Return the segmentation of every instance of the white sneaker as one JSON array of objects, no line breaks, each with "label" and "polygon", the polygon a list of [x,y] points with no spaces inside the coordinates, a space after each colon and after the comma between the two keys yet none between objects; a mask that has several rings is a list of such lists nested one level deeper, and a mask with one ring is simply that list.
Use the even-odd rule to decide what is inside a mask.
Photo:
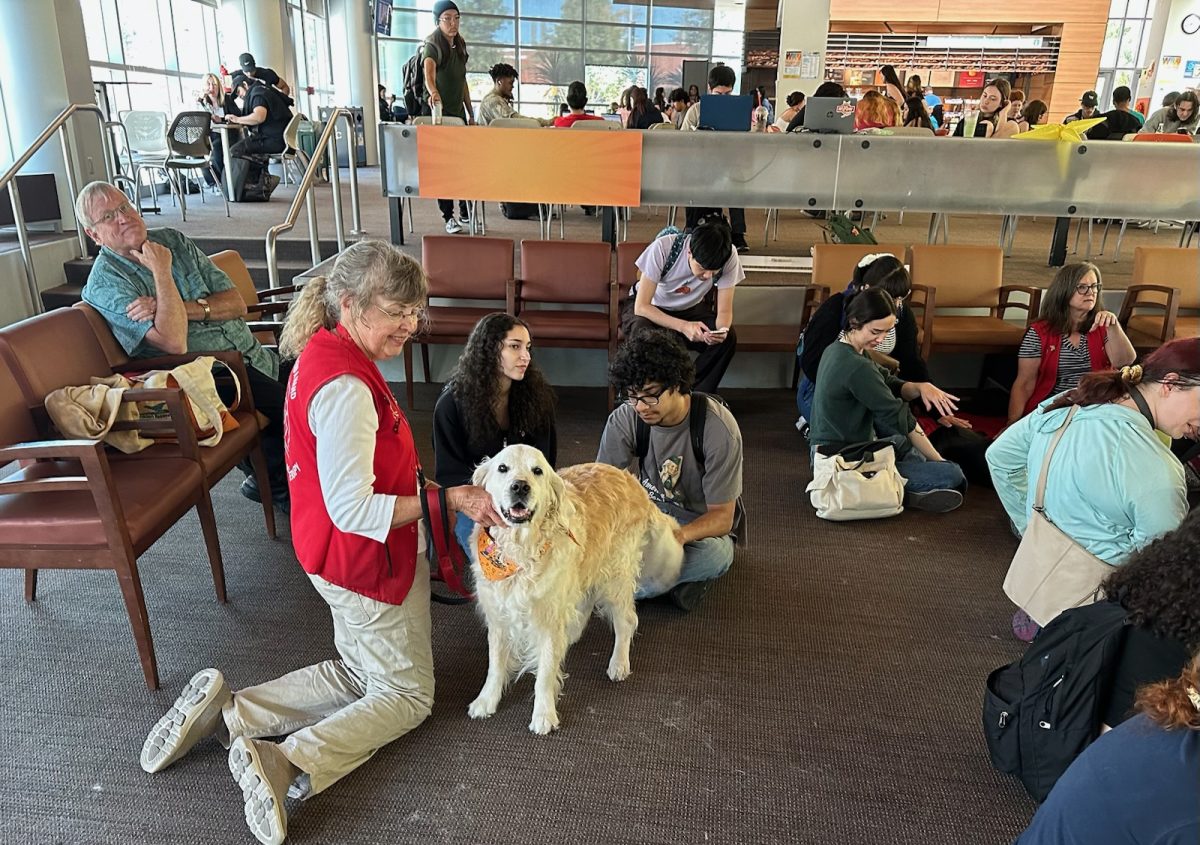
[{"label": "white sneaker", "polygon": [[462,232],[463,228],[459,221],[452,217],[446,221],[445,230],[447,234],[458,234]]},{"label": "white sneaker", "polygon": [[233,695],[219,670],[209,668],[195,674],[184,688],[172,706],[150,731],[141,752],[140,763],[145,772],[154,773],[162,770],[186,754],[198,741],[223,729],[222,707]]}]

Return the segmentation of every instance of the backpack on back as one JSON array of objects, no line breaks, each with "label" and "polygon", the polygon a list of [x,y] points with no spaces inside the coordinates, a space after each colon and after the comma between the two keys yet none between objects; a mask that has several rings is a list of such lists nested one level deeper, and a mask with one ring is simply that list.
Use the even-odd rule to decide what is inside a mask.
[{"label": "backpack on back", "polygon": [[[654,240],[670,235],[674,235],[674,241],[661,269],[661,277],[665,278],[681,256],[690,238],[690,233],[681,231],[673,225],[668,225],[658,232]],[[713,278],[714,284],[720,277],[722,271],[718,271]],[[726,404],[718,397],[713,397],[721,401],[721,404]]]},{"label": "backpack on back", "polygon": [[983,708],[983,727],[992,765],[999,771],[1017,775],[1029,794],[1041,803],[1074,759],[1099,735],[1101,717],[1128,628],[1127,611],[1116,602],[1105,601],[1064,611],[1043,629],[1021,659],[992,671],[987,680]]},{"label": "backpack on back", "polygon": [[444,58],[438,45],[427,38],[418,48],[415,54],[407,60],[402,70],[402,89],[405,108],[411,116],[417,116],[423,114],[427,106],[428,92],[425,85],[425,80],[422,55],[426,45],[437,54],[436,64],[440,69]]}]

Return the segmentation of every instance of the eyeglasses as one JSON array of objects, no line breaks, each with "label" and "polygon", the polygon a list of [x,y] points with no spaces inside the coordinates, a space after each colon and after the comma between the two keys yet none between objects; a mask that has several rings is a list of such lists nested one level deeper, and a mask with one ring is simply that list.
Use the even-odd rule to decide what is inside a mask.
[{"label": "eyeglasses", "polygon": [[629,404],[635,406],[640,402],[647,407],[651,407],[656,406],[659,402],[662,391],[655,393],[649,393],[628,395],[625,400]]},{"label": "eyeglasses", "polygon": [[106,224],[112,222],[119,216],[136,216],[136,209],[127,201],[102,215],[94,221],[94,225]]},{"label": "eyeglasses", "polygon": [[1081,295],[1086,295],[1092,293],[1097,292],[1101,289],[1101,285],[1098,283],[1088,285],[1082,284],[1076,286],[1075,293]]},{"label": "eyeglasses", "polygon": [[408,320],[420,323],[424,318],[426,313],[425,309],[420,307],[408,309],[400,312],[391,312],[378,305],[373,303],[374,307],[383,314],[391,321],[395,323],[399,323]]},{"label": "eyeglasses", "polygon": [[461,21],[461,15],[448,13],[443,15],[440,19],[441,22],[452,23],[457,23]]}]

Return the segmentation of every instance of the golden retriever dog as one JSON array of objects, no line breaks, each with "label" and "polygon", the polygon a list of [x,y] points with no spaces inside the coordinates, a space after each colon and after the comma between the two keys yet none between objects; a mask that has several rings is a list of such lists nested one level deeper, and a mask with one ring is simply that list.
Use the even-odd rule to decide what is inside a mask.
[{"label": "golden retriever dog", "polygon": [[530,731],[544,735],[560,726],[556,703],[564,676],[562,666],[568,647],[580,638],[593,611],[605,616],[613,626],[616,642],[606,671],[611,681],[622,681],[630,674],[630,645],[638,623],[634,598],[638,580],[667,585],[678,580],[684,551],[675,534],[677,522],[657,509],[634,476],[608,465],[591,463],[574,466],[556,474],[537,448],[514,444],[478,466],[472,483],[485,487],[506,524],[485,530],[477,525],[472,535],[471,554],[478,603],[488,627],[489,667],[483,689],[467,710],[472,718],[487,718],[495,713],[506,685],[528,671],[535,673],[535,699]]}]

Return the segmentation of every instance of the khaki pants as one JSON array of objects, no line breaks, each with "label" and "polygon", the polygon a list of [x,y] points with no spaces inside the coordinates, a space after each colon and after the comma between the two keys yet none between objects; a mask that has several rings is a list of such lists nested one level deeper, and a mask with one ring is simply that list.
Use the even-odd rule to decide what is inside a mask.
[{"label": "khaki pants", "polygon": [[402,606],[385,604],[331,584],[312,574],[309,578],[330,607],[334,623],[335,645],[341,657],[292,672],[275,680],[236,692],[222,712],[231,737],[261,738],[288,735],[279,747],[289,760],[307,775],[307,788],[300,787],[305,797],[318,793],[369,759],[375,751],[418,726],[431,712],[434,690],[428,569],[418,561],[413,585]]}]

